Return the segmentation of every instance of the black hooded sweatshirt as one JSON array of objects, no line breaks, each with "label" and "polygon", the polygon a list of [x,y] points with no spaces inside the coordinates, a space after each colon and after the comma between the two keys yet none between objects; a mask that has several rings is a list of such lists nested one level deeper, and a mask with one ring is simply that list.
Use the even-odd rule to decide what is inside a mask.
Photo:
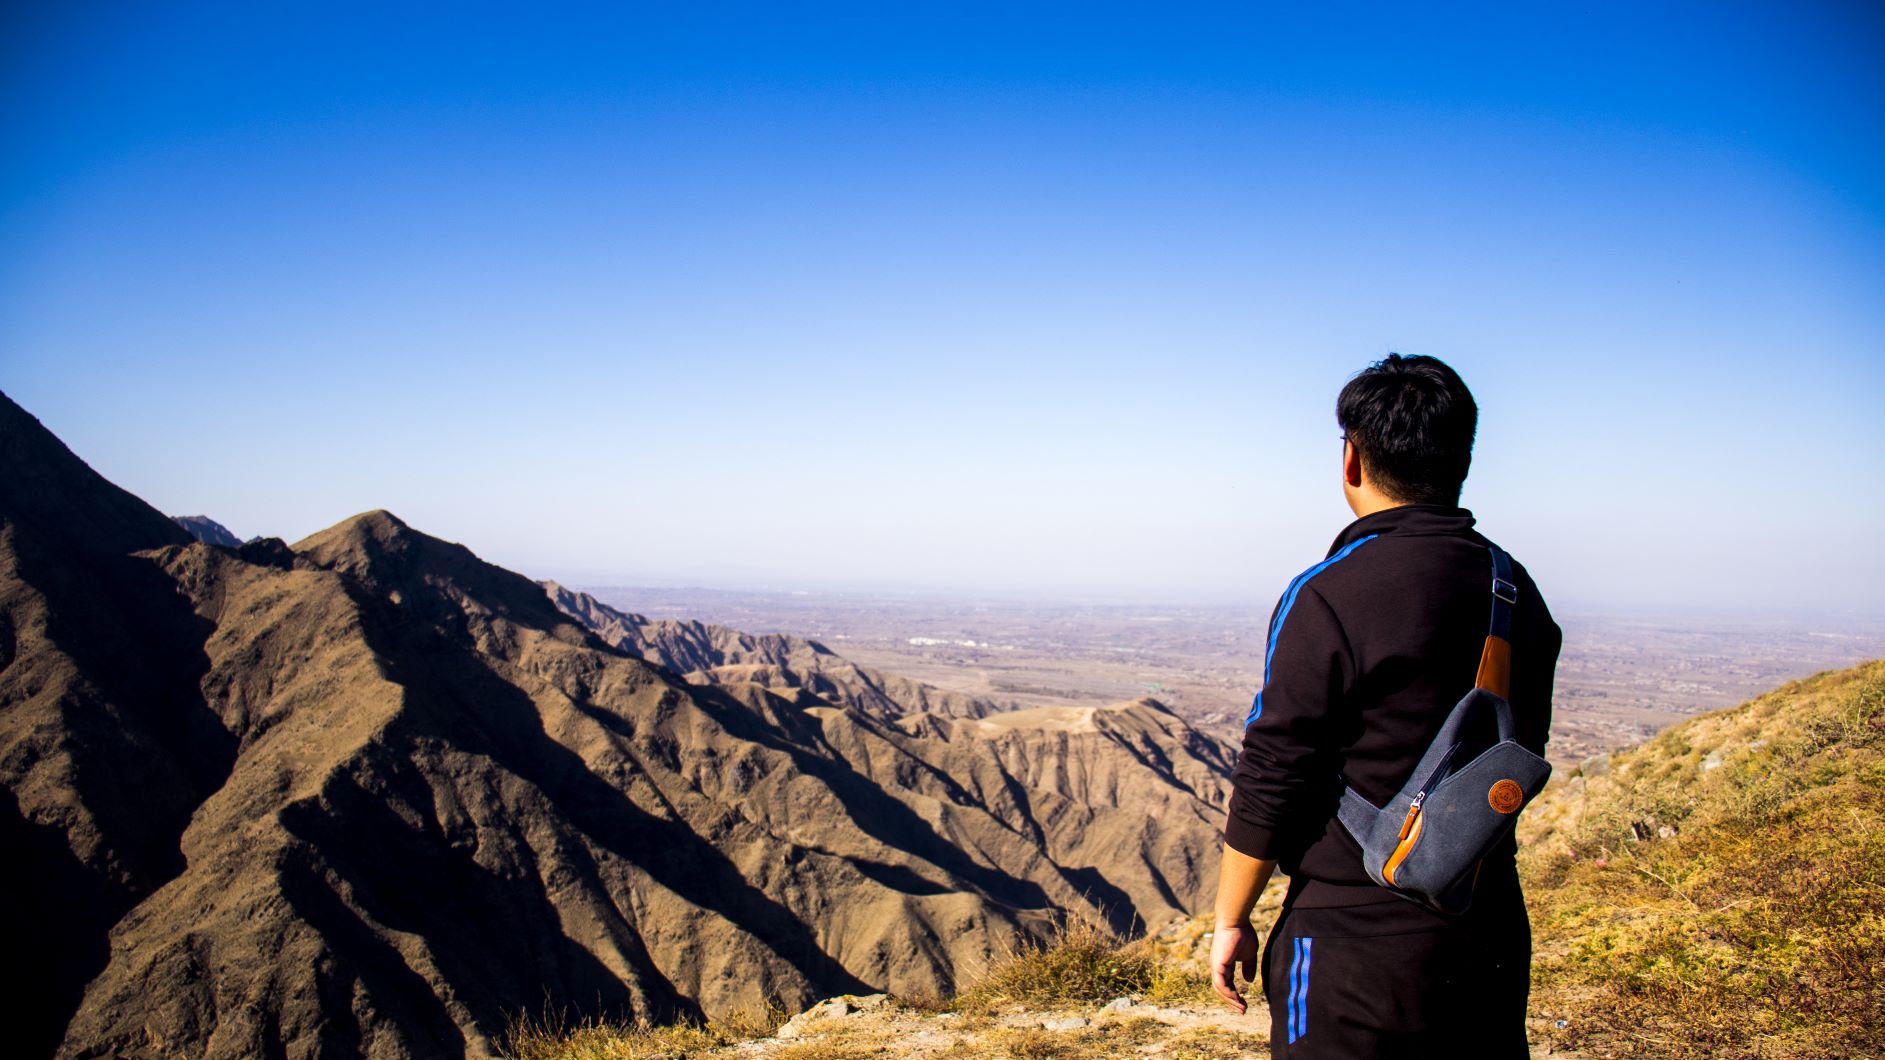
[{"label": "black hooded sweatshirt", "polygon": [[[1225,831],[1227,845],[1254,858],[1275,859],[1293,880],[1292,901],[1306,908],[1399,900],[1367,877],[1359,847],[1335,817],[1344,782],[1379,807],[1403,786],[1455,703],[1473,686],[1490,616],[1491,557],[1469,510],[1431,505],[1406,505],[1358,518],[1339,534],[1326,559],[1295,578],[1278,603],[1269,627],[1263,685],[1249,713]],[[1514,560],[1514,574],[1519,590],[1513,616],[1511,698],[1519,741],[1542,756],[1549,732],[1553,678],[1562,637],[1531,577]],[[1515,843],[1509,838],[1482,864],[1481,887],[1516,888]],[[1490,744],[1490,720],[1482,733],[1467,735]]]}]

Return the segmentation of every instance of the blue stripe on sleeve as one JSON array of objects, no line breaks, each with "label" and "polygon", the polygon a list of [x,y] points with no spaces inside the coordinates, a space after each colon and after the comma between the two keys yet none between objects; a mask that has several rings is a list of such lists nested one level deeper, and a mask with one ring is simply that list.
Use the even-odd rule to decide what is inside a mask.
[{"label": "blue stripe on sleeve", "polygon": [[[1371,534],[1352,542],[1328,558],[1305,571],[1292,581],[1283,596],[1270,627],[1265,656],[1263,683],[1266,688],[1270,681],[1271,663],[1286,617],[1301,589],[1312,577],[1348,556],[1360,546],[1379,535]],[[1261,716],[1263,706],[1262,699],[1263,691],[1259,689],[1245,723],[1247,727]]]}]

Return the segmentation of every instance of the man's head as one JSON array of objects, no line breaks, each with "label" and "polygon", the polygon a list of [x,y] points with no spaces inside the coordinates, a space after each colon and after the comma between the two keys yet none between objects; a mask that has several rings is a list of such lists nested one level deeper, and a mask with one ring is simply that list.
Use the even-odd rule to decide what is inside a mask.
[{"label": "man's head", "polygon": [[1344,460],[1345,492],[1358,515],[1400,503],[1455,505],[1470,465],[1478,409],[1466,385],[1450,367],[1433,357],[1390,355],[1351,378],[1338,396],[1337,419],[1347,439]]}]

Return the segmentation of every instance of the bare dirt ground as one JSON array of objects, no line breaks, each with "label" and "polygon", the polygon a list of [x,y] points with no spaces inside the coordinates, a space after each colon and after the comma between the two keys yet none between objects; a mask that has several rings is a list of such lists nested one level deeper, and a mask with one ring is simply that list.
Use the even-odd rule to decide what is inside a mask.
[{"label": "bare dirt ground", "polygon": [[[794,1060],[848,1060],[870,1056],[906,1060],[956,1060],[960,1058],[1055,1058],[1059,1060],[1098,1060],[1117,1057],[1140,1057],[1164,1060],[1221,1060],[1268,1056],[1268,1015],[1260,1002],[1241,1016],[1225,1006],[1201,1003],[1172,1006],[1149,1005],[1127,996],[1097,1007],[1050,1009],[1016,1009],[993,1015],[934,1013],[899,1005],[882,995],[828,999],[790,1021],[777,1034],[728,1046],[706,1055]],[[1533,1057],[1579,1058],[1582,1054],[1558,1051],[1541,1044],[1533,1046]],[[1548,1036],[1534,1029],[1534,1043]]]},{"label": "bare dirt ground", "polygon": [[786,1024],[777,1035],[728,1048],[727,1055],[802,1060],[876,1055],[909,1058],[1032,1056],[1070,1057],[1131,1056],[1182,1058],[1267,1056],[1267,1016],[1254,1012],[1241,1016],[1224,1007],[1152,1005],[1127,996],[1097,1007],[1033,1010],[1017,1009],[993,1015],[934,1013],[898,1006],[880,996],[827,1000]]}]

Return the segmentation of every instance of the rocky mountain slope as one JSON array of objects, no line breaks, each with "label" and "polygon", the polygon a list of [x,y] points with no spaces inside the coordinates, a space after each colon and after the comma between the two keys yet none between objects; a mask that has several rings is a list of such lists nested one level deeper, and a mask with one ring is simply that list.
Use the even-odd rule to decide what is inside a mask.
[{"label": "rocky mountain slope", "polygon": [[243,543],[233,532],[215,520],[203,515],[173,516],[173,521],[190,533],[194,539],[210,544],[234,548],[239,546]]},{"label": "rocky mountain slope", "polygon": [[617,649],[677,672],[693,683],[715,685],[753,683],[787,693],[802,689],[832,704],[888,719],[912,713],[932,713],[977,718],[1004,708],[993,702],[856,665],[817,642],[782,634],[753,635],[726,627],[694,621],[656,620],[610,607],[592,596],[547,581],[543,584],[559,608]]},{"label": "rocky mountain slope", "polygon": [[[212,547],[94,473],[26,413],[0,395],[0,822],[11,864],[0,894],[0,928],[10,953],[33,955],[30,986],[6,997],[15,1041],[27,1055],[484,1056],[513,1015],[550,1008],[578,1016],[661,1021],[727,1014],[847,992],[943,993],[1021,940],[1072,914],[1128,928],[1198,911],[1207,900],[1228,754],[1155,703],[979,719],[911,711],[925,704],[873,676],[849,687],[791,643],[701,655],[683,679],[682,635],[666,636],[658,664],[611,646],[563,612],[541,586],[375,511],[298,542]],[[776,666],[748,682],[720,670]]]}]

